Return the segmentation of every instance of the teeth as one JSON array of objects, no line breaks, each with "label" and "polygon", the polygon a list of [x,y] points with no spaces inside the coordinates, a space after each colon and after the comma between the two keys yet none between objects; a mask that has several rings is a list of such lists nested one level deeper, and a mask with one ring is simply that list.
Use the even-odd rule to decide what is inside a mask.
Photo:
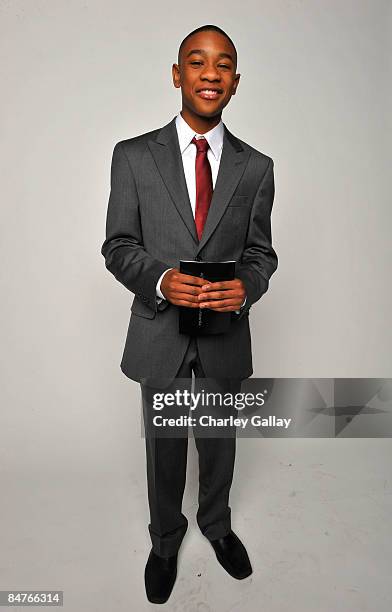
[{"label": "teeth", "polygon": [[218,93],[218,92],[214,90],[204,89],[200,91],[206,93],[211,94]]}]

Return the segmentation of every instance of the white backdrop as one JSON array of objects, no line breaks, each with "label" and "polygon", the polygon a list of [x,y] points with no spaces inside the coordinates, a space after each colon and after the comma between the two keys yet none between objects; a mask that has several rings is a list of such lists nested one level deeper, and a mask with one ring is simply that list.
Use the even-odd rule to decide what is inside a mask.
[{"label": "white backdrop", "polygon": [[[222,117],[233,134],[274,158],[276,193],[272,219],[273,242],[279,258],[279,267],[271,282],[269,291],[250,312],[255,377],[391,377],[391,203],[390,198],[391,14],[389,1],[270,0],[217,3],[201,2],[193,13],[172,1],[139,4],[129,1],[1,1],[0,54],[2,85],[1,105],[2,231],[1,247],[2,327],[2,393],[0,451],[3,478],[11,488],[21,474],[23,482],[37,482],[51,473],[71,480],[71,474],[85,474],[91,479],[102,473],[127,479],[141,489],[135,530],[141,529],[146,510],[143,444],[140,439],[139,386],[122,375],[119,367],[129,318],[132,295],[106,271],[100,249],[104,236],[112,152],[115,142],[165,125],[181,108],[180,92],[171,83],[171,64],[176,61],[179,43],[189,31],[207,22],[221,26],[234,40],[238,53],[239,88]],[[241,444],[242,462],[257,451],[254,444]],[[294,441],[270,441],[268,447],[286,449]],[[194,475],[186,494],[193,498],[197,479]],[[364,440],[364,448],[382,448]],[[15,499],[24,499],[21,488]]]},{"label": "white backdrop", "polygon": [[[228,32],[237,46],[241,79],[238,91],[223,114],[223,120],[234,134],[275,159],[276,194],[272,220],[273,240],[280,262],[267,294],[252,308],[251,317],[255,377],[378,377],[391,375],[391,276],[390,135],[391,81],[387,2],[242,2],[243,18],[238,17],[235,3],[229,3],[224,17],[207,3],[193,21],[169,3],[137,6],[130,2],[3,2],[1,7],[2,135],[1,164],[3,175],[1,262],[3,343],[2,360],[4,406],[13,443],[8,460],[45,462],[49,450],[79,464],[79,460],[112,462],[119,442],[116,428],[122,404],[126,410],[138,406],[139,387],[118,370],[128,323],[132,295],[107,272],[101,257],[113,145],[119,140],[165,125],[181,108],[180,94],[171,83],[171,67],[183,36],[202,23],[216,23]],[[61,435],[47,438],[48,430],[53,424]],[[68,443],[79,441],[70,459]]]}]

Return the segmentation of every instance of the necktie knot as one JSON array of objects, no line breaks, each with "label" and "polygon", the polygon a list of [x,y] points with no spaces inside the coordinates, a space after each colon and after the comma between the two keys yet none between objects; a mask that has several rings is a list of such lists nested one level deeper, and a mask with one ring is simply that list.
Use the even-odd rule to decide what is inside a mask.
[{"label": "necktie knot", "polygon": [[206,153],[209,147],[208,140],[203,137],[203,138],[196,139],[194,136],[191,142],[195,144],[197,148],[197,153],[201,152]]}]

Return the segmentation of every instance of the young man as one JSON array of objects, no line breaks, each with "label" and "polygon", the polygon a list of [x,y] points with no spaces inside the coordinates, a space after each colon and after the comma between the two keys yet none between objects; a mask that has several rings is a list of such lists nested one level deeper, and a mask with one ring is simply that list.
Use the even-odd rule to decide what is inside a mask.
[{"label": "young man", "polygon": [[[217,26],[207,25],[190,32],[180,45],[177,64],[172,65],[173,85],[182,91],[182,111],[163,127],[117,143],[113,153],[105,242],[102,247],[107,269],[128,289],[135,294],[121,366],[124,375],[141,383],[146,431],[148,397],[152,390],[167,388],[168,381],[194,376],[215,381],[217,389],[225,387],[223,381],[243,379],[252,375],[251,341],[248,316],[251,306],[268,290],[269,280],[277,267],[277,257],[272,245],[270,219],[274,196],[273,160],[232,135],[221,120],[222,111],[236,92],[241,76],[236,73],[237,53],[232,40]],[[181,511],[186,471],[187,437],[150,438],[146,435],[147,473],[152,547],[145,570],[145,583],[148,600],[161,604],[169,598],[176,577],[178,551],[189,523]],[[197,520],[202,533],[211,543],[219,562],[234,578],[241,579],[250,575],[252,569],[244,546],[231,529],[229,497],[235,459],[235,436],[195,438],[199,457],[199,505]],[[226,333],[207,336],[189,336],[178,332],[178,306],[213,309],[218,312],[231,312],[231,325]],[[236,261],[235,277],[232,281],[207,282],[198,277],[180,274],[179,259],[202,261]]]}]

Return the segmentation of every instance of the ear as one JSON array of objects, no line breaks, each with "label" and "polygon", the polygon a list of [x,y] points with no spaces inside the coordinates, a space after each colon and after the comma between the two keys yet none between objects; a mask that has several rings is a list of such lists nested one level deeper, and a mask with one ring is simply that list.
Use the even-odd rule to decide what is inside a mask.
[{"label": "ear", "polygon": [[240,76],[241,76],[239,73],[235,75],[235,79],[233,85],[233,90],[232,95],[235,95],[236,93],[237,88],[239,84]]},{"label": "ear", "polygon": [[181,85],[180,69],[178,65],[178,64],[173,63],[172,68],[172,73],[173,83],[176,88],[179,88]]}]

